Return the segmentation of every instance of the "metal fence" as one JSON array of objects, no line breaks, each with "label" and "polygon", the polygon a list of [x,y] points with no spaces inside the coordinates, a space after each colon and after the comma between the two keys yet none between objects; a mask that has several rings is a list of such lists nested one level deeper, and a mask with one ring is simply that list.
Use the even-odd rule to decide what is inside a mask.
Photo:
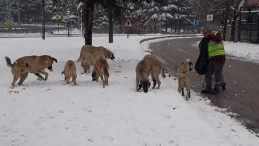
[{"label": "metal fence", "polygon": [[238,37],[239,41],[243,42],[247,42],[259,44],[259,7],[241,7],[240,11],[241,17],[240,15],[239,26],[239,33]]}]

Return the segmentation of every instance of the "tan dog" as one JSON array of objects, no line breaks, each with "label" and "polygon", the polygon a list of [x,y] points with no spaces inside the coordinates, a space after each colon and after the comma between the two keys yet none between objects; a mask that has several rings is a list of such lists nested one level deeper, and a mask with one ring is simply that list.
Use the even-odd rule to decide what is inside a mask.
[{"label": "tan dog", "polygon": [[65,81],[66,81],[68,85],[70,80],[72,77],[72,83],[73,81],[75,86],[76,84],[76,80],[77,76],[76,71],[76,67],[75,63],[71,60],[68,60],[65,65],[64,69],[61,74],[62,75],[63,73],[65,77]]},{"label": "tan dog", "polygon": [[148,77],[151,75],[153,82],[153,90],[158,82],[158,89],[160,89],[161,82],[159,78],[159,74],[161,74],[164,79],[166,77],[162,63],[159,61],[159,57],[155,55],[145,55],[142,60],[137,64],[136,69],[136,91],[138,91],[142,88],[145,93],[147,93],[149,88],[150,84],[148,80]]},{"label": "tan dog", "polygon": [[[34,56],[25,56],[18,59],[12,64],[10,59],[9,57],[5,57],[7,64],[7,66],[11,67],[11,69],[13,76],[12,88],[16,87],[15,86],[16,81],[20,78],[20,80],[18,83],[18,85],[22,85],[25,79],[27,78],[29,72],[30,73],[34,73],[38,78],[38,80],[45,80],[45,82],[48,78],[48,73],[44,71],[46,68],[51,71],[53,71],[52,64],[53,66],[53,62],[56,62],[57,64],[57,59],[54,58],[48,55],[37,56],[33,55]],[[45,78],[42,77],[41,74],[45,74]]]},{"label": "tan dog", "polygon": [[189,72],[192,70],[191,65],[193,65],[193,63],[188,61],[187,59],[187,61],[182,63],[181,70],[180,75],[179,73],[178,86],[178,92],[181,93],[182,91],[182,96],[184,96],[184,88],[186,88],[187,92],[186,99],[187,101],[189,97],[190,98],[191,82],[189,75]]},{"label": "tan dog", "polygon": [[81,62],[81,66],[84,70],[84,73],[89,73],[90,67],[90,66],[94,66],[96,62],[96,60],[92,54],[87,54],[86,57],[83,58]]},{"label": "tan dog", "polygon": [[103,88],[104,88],[106,84],[108,86],[109,70],[109,66],[106,60],[107,59],[105,59],[101,57],[102,58],[99,58],[96,62],[94,69],[94,76],[92,73],[93,79],[94,77],[96,82],[97,81],[98,83],[98,78],[100,77],[103,83]]},{"label": "tan dog", "polygon": [[79,62],[88,56],[86,55],[88,54],[92,54],[94,56],[95,60],[98,60],[102,55],[105,59],[109,59],[113,60],[115,59],[114,54],[114,53],[109,50],[106,48],[105,48],[102,46],[97,47],[89,45],[84,45],[81,49],[79,59],[78,57],[77,62]]}]

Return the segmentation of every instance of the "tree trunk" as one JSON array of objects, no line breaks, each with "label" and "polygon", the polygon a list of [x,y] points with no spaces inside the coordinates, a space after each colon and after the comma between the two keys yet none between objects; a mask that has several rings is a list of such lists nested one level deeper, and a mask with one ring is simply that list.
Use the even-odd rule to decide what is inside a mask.
[{"label": "tree trunk", "polygon": [[94,4],[94,0],[84,0],[85,4],[84,7],[85,5],[84,12],[84,16],[85,20],[84,23],[85,29],[84,36],[85,40],[85,44],[90,45],[92,45],[92,32],[93,20]]},{"label": "tree trunk", "polygon": [[112,4],[110,1],[110,5],[108,9],[109,17],[108,15],[109,19],[109,43],[113,43],[113,15]]},{"label": "tree trunk", "polygon": [[226,9],[225,14],[224,27],[223,40],[227,41],[226,40],[226,35],[227,31],[228,21],[227,23],[229,12],[229,0],[225,0],[226,2]]},{"label": "tree trunk", "polygon": [[45,0],[42,0],[42,39],[45,40]]},{"label": "tree trunk", "polygon": [[231,28],[231,41],[235,41],[235,30],[236,26],[237,14],[235,9],[234,12],[233,16],[234,14]]}]

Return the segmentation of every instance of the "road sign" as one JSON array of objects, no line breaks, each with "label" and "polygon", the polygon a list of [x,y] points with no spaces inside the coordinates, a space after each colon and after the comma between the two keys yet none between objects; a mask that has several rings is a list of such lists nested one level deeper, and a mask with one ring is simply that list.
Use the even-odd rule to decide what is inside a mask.
[{"label": "road sign", "polygon": [[208,14],[207,17],[207,21],[213,21],[213,14]]},{"label": "road sign", "polygon": [[125,26],[132,26],[132,25],[129,19],[128,19],[125,24]]},{"label": "road sign", "polygon": [[195,19],[194,18],[193,23],[195,26],[199,25],[199,19]]},{"label": "road sign", "polygon": [[125,15],[125,18],[129,19],[130,18],[133,16],[131,14],[128,10]]},{"label": "road sign", "polygon": [[10,19],[12,17],[10,12],[5,12],[4,17],[6,19]]},{"label": "road sign", "polygon": [[8,27],[12,26],[12,22],[11,19],[5,19],[5,25]]}]

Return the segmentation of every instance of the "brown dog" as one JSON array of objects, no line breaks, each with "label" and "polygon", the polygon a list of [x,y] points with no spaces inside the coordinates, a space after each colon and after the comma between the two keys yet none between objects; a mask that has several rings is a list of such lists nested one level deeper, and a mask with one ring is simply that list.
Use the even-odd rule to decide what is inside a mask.
[{"label": "brown dog", "polygon": [[[12,64],[10,59],[9,57],[5,57],[7,64],[7,66],[11,67],[11,69],[13,76],[12,88],[16,87],[15,86],[16,81],[20,78],[20,80],[18,83],[18,85],[22,85],[25,79],[27,78],[29,72],[30,73],[34,73],[38,78],[38,80],[45,80],[45,82],[48,78],[48,73],[43,70],[46,69],[46,68],[51,71],[53,71],[52,64],[53,66],[53,62],[56,62],[57,64],[57,59],[54,58],[48,55],[37,56],[33,55],[34,56],[25,56],[18,59]],[[41,74],[45,74],[45,78],[42,77]]]},{"label": "brown dog", "polygon": [[105,60],[107,59],[105,59],[101,57],[102,58],[99,58],[96,62],[94,69],[96,80],[98,83],[98,78],[100,77],[103,83],[103,88],[104,88],[106,84],[108,86],[109,70],[109,66],[107,61]]},{"label": "brown dog", "polygon": [[79,62],[88,56],[86,55],[88,54],[92,54],[94,56],[95,60],[98,60],[101,56],[105,58],[105,59],[109,59],[113,60],[115,59],[114,55],[115,54],[106,48],[102,46],[97,47],[89,45],[84,45],[81,49],[79,59],[78,57],[77,62]]},{"label": "brown dog", "polygon": [[159,57],[155,55],[145,55],[142,60],[137,64],[136,69],[136,91],[139,91],[142,87],[145,93],[147,93],[150,85],[150,84],[148,80],[148,77],[151,75],[153,82],[153,90],[158,82],[158,89],[160,89],[161,82],[159,78],[159,74],[161,74],[164,79],[166,77],[162,63],[159,61]]},{"label": "brown dog", "polygon": [[187,60],[187,61],[182,63],[180,75],[179,73],[179,77],[180,76],[178,80],[178,92],[181,93],[182,91],[182,96],[184,96],[184,88],[186,88],[187,92],[186,99],[187,101],[189,97],[190,98],[191,82],[189,75],[189,72],[192,70],[191,65],[193,65],[193,63]]},{"label": "brown dog", "polygon": [[77,76],[76,71],[76,67],[75,63],[71,60],[68,60],[65,65],[64,69],[61,74],[62,75],[63,73],[65,77],[65,81],[66,81],[68,85],[70,80],[72,77],[72,83],[73,81],[75,86],[76,84],[76,80]]}]

